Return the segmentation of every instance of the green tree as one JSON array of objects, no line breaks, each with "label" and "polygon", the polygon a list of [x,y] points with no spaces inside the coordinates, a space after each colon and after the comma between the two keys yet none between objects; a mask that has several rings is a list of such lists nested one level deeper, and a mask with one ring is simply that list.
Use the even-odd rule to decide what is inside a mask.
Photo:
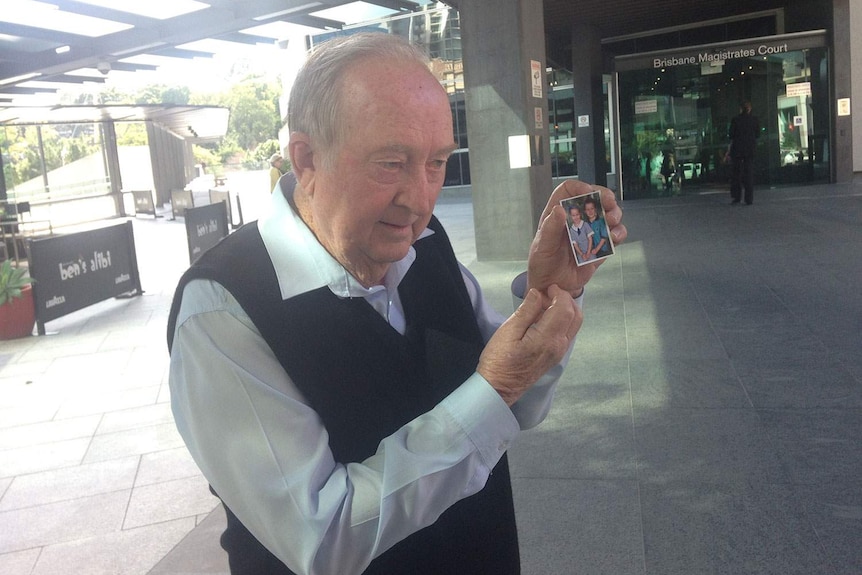
[{"label": "green tree", "polygon": [[236,143],[242,150],[249,151],[254,150],[260,143],[276,138],[281,123],[278,105],[279,91],[271,84],[252,81],[236,85],[231,88],[227,95],[225,103],[231,110],[231,115],[229,125],[229,132],[235,135]]},{"label": "green tree", "polygon": [[118,146],[139,146],[148,144],[148,139],[145,122],[120,122],[115,124],[115,128],[117,139]]},{"label": "green tree", "polygon": [[154,84],[146,87],[139,91],[135,96],[134,101],[138,104],[188,104],[190,97],[190,89],[186,86],[168,86],[161,84]]}]

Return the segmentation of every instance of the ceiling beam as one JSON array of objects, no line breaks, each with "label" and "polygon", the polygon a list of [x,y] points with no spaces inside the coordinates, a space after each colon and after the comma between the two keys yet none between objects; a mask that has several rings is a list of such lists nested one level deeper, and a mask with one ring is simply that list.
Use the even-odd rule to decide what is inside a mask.
[{"label": "ceiling beam", "polygon": [[406,0],[365,0],[369,3],[382,7],[402,12],[411,12],[417,10],[422,6],[418,3]]},{"label": "ceiling beam", "polygon": [[15,86],[0,86],[0,93],[18,95],[31,95],[39,93],[54,93],[58,91],[58,88],[27,87]]},{"label": "ceiling beam", "polygon": [[53,76],[33,78],[34,80],[49,82],[68,83],[86,83],[90,82],[95,83],[103,83],[107,80],[103,77],[62,74]]},{"label": "ceiling beam", "polygon": [[263,44],[274,44],[276,39],[264,36],[250,34],[239,32],[232,32],[216,36],[215,39],[225,41],[252,45]]},{"label": "ceiling beam", "polygon": [[158,65],[133,63],[116,61],[117,62],[110,62],[112,70],[132,72],[141,71],[154,71],[158,69]]},{"label": "ceiling beam", "polygon": [[316,28],[323,30],[328,29],[336,29],[341,30],[345,26],[344,22],[323,18],[306,14],[292,14],[280,19],[280,20],[305,26]]},{"label": "ceiling beam", "polygon": [[213,52],[197,50],[183,49],[172,47],[165,47],[167,48],[162,48],[151,51],[148,53],[158,56],[162,56],[174,58],[188,59],[199,58],[211,58],[214,54]]}]

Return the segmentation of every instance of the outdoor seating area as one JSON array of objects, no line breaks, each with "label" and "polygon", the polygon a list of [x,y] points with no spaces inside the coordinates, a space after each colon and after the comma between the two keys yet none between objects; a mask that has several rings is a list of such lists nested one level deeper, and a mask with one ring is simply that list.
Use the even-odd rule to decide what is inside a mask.
[{"label": "outdoor seating area", "polygon": [[31,208],[31,203],[26,201],[18,202],[13,202],[6,200],[0,200],[0,262],[12,258],[17,266],[26,263],[28,254],[27,240],[32,238],[49,236],[55,234],[51,220],[34,219],[30,218]]}]

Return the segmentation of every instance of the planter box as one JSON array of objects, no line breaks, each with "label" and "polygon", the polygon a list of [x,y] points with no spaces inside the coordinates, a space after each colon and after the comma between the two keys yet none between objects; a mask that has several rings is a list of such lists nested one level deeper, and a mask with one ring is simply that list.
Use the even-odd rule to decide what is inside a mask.
[{"label": "planter box", "polygon": [[35,311],[32,287],[28,285],[22,288],[21,298],[13,298],[0,307],[0,340],[5,340],[19,338],[32,335],[33,330],[35,323]]}]

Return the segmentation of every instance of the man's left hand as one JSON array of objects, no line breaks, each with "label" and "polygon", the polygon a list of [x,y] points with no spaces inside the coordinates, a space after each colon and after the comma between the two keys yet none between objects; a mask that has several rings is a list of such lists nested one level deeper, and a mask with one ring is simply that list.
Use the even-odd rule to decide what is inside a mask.
[{"label": "man's left hand", "polygon": [[625,226],[621,224],[622,210],[617,203],[613,192],[607,188],[593,185],[575,180],[566,180],[554,190],[542,214],[537,233],[531,245],[528,263],[528,288],[535,288],[545,295],[549,286],[556,284],[576,298],[582,292],[583,288],[604,260],[578,267],[574,257],[567,228],[566,214],[559,202],[565,199],[601,190],[601,202],[605,220],[607,223],[615,246],[622,243],[628,234]]}]

